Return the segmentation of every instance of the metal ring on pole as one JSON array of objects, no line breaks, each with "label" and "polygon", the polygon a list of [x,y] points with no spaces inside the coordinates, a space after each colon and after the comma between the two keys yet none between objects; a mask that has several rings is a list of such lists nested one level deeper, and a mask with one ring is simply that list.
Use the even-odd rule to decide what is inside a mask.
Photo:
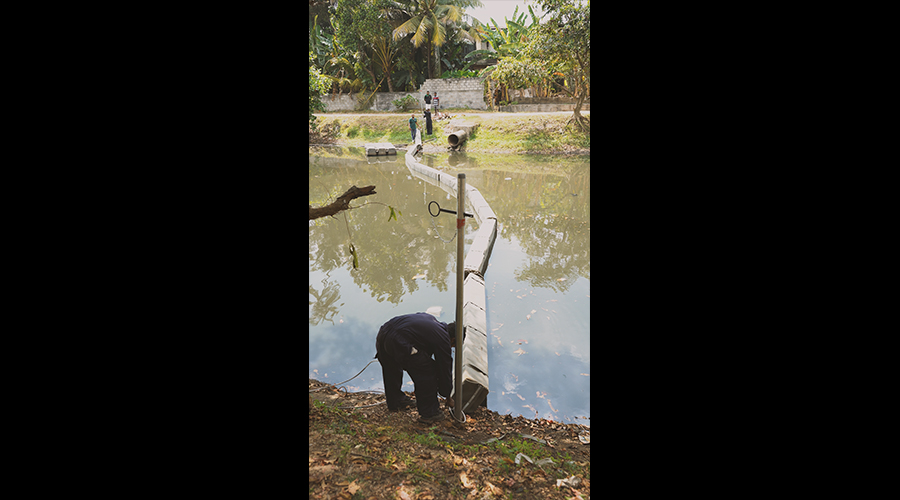
[{"label": "metal ring on pole", "polygon": [[[429,214],[433,217],[437,217],[440,213],[440,208],[437,202],[435,201],[431,201],[428,205],[428,210]],[[438,212],[436,213],[432,213],[431,208],[432,203],[433,204],[438,207],[437,208]]]}]

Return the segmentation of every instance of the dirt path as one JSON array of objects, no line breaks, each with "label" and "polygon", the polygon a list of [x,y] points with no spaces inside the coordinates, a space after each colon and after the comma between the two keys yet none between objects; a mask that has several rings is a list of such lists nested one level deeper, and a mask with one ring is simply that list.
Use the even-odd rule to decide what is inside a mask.
[{"label": "dirt path", "polygon": [[[458,118],[466,116],[481,116],[487,118],[506,117],[529,116],[554,115],[571,115],[573,111],[545,112],[519,112],[515,113],[505,112],[482,112],[470,110],[464,111],[457,111],[449,113],[453,118]],[[317,117],[325,117],[329,118],[334,117],[352,117],[375,116],[395,116],[399,117],[420,112],[418,110],[407,113],[362,113],[358,114],[348,113],[313,113]],[[581,115],[590,115],[590,111],[581,110]]]}]

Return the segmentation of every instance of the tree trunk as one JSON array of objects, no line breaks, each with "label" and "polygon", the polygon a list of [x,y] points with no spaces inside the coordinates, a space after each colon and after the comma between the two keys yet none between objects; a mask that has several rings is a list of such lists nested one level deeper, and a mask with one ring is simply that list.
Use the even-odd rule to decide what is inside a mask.
[{"label": "tree trunk", "polygon": [[573,114],[570,120],[575,122],[583,131],[587,131],[586,126],[589,122],[587,118],[583,117],[580,113],[582,105],[587,95],[586,82],[583,81],[574,87],[578,93],[576,96],[576,103]]},{"label": "tree trunk", "polygon": [[440,54],[440,50],[439,46],[435,46],[434,50],[435,58],[435,69],[436,67],[435,74],[435,78],[440,78],[441,72]]},{"label": "tree trunk", "polygon": [[583,101],[584,101],[586,96],[585,89],[582,87],[576,99],[576,103],[575,105],[573,117],[577,120],[581,121],[582,117],[580,113]]},{"label": "tree trunk", "polygon": [[315,208],[309,205],[309,220],[313,220],[318,218],[335,214],[343,210],[350,208],[349,203],[353,199],[374,194],[376,194],[374,185],[358,188],[354,185],[349,188],[346,192],[329,205],[323,207]]}]

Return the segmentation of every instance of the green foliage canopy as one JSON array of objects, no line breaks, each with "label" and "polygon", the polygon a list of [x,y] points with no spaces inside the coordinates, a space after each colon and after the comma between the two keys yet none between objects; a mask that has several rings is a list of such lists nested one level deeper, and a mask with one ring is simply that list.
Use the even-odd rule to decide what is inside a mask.
[{"label": "green foliage canopy", "polygon": [[316,125],[315,123],[316,117],[313,115],[314,111],[325,111],[325,105],[321,101],[321,96],[326,93],[332,81],[325,75],[313,64],[315,57],[310,50],[309,55],[309,128],[315,131]]}]

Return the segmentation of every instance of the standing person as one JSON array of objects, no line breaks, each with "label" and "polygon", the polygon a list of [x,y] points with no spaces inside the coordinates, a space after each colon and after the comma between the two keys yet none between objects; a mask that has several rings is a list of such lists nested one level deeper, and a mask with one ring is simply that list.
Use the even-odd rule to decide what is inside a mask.
[{"label": "standing person", "polygon": [[414,383],[415,401],[419,416],[417,422],[426,424],[442,421],[447,417],[440,411],[438,394],[444,397],[446,406],[454,406],[450,396],[452,385],[452,363],[451,348],[455,348],[456,322],[447,324],[439,321],[431,314],[421,312],[394,317],[381,327],[376,338],[376,356],[381,364],[388,410],[397,411],[413,406],[413,400],[401,391],[403,371],[407,372]]},{"label": "standing person", "polygon": [[432,117],[431,112],[427,104],[424,112],[424,116],[426,125],[426,131],[428,135],[432,135]]},{"label": "standing person", "polygon": [[417,120],[414,115],[414,113],[412,113],[409,122],[409,128],[411,132],[411,142],[415,142],[417,124]]},{"label": "standing person", "polygon": [[440,103],[439,98],[437,94],[438,94],[436,91],[432,99],[432,102],[435,114],[435,118],[438,119],[440,118],[440,113],[439,109]]},{"label": "standing person", "polygon": [[424,101],[426,105],[426,109],[428,109],[429,106],[432,102],[432,96],[431,96],[429,91],[426,91],[426,95],[424,97]]}]

